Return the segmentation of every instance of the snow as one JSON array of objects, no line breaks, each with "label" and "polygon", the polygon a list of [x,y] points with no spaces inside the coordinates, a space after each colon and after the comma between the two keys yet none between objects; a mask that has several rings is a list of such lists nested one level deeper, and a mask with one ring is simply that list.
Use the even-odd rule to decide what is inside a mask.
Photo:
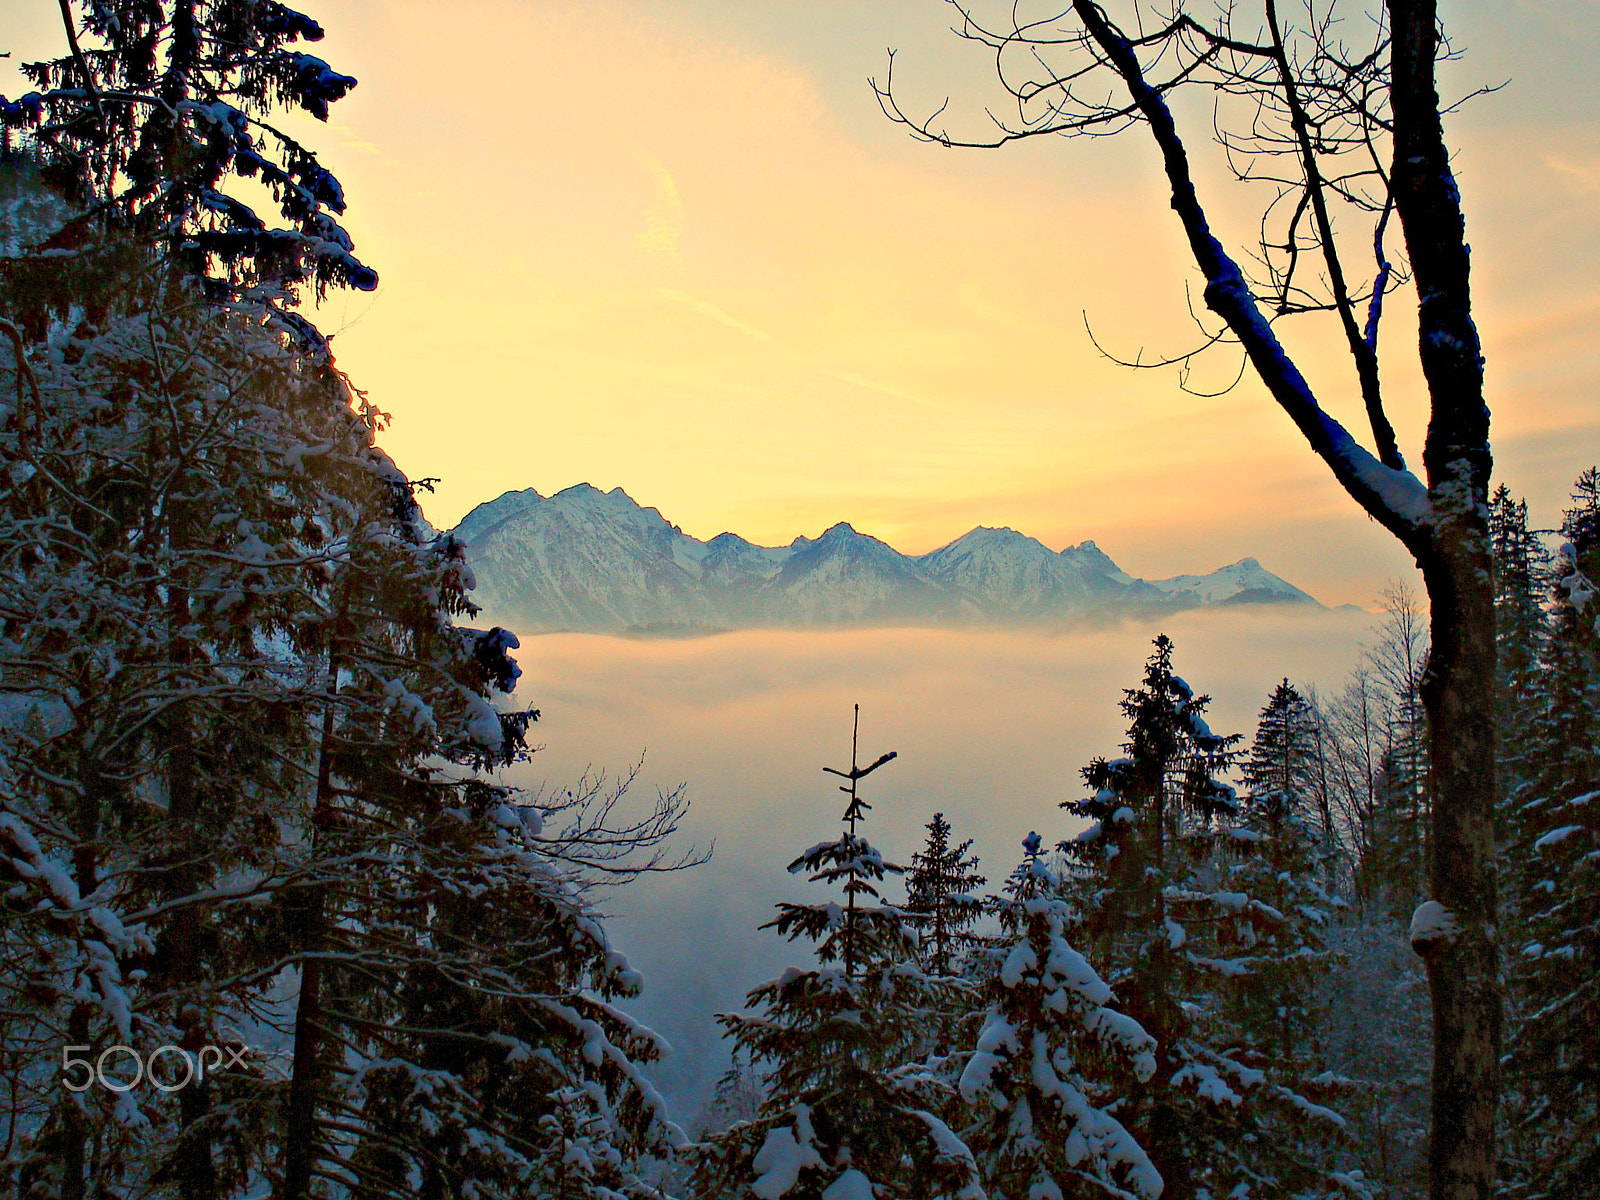
[{"label": "snow", "polygon": [[1199,1096],[1215,1104],[1237,1107],[1242,1103],[1242,1097],[1230,1087],[1218,1072],[1207,1064],[1190,1062],[1174,1074],[1171,1083],[1176,1087],[1192,1085]]},{"label": "snow", "polygon": [[1173,592],[1128,576],[1090,543],[1058,553],[1014,531],[977,529],[939,550],[913,558],[841,522],[816,538],[798,538],[786,547],[761,547],[729,532],[702,543],[619,489],[606,493],[583,483],[546,498],[535,491],[509,492],[471,511],[452,533],[464,545],[480,585],[476,600],[500,620],[530,633],[558,631],[609,632],[870,624],[887,618],[915,625],[969,621],[1052,622],[1142,605],[1221,604],[1242,598],[1311,601],[1309,596],[1255,565],[1235,564],[1211,575],[1178,577],[1192,585]]},{"label": "snow", "polygon": [[1008,988],[1017,988],[1022,982],[1025,974],[1034,970],[1038,967],[1037,957],[1031,947],[1026,942],[1019,942],[1012,949],[1001,968],[1000,979],[1003,985]]},{"label": "snow", "polygon": [[504,736],[498,714],[490,702],[473,692],[462,689],[462,694],[467,710],[466,730],[474,742],[486,749],[496,751],[502,747]]},{"label": "snow", "polygon": [[985,1097],[993,1108],[1004,1109],[1008,1102],[993,1086],[992,1077],[995,1070],[1002,1063],[1002,1054],[1015,1055],[1020,1048],[1015,1029],[1000,1012],[991,1009],[987,1014],[974,1053],[970,1056],[956,1087],[965,1102],[972,1103],[980,1096]]},{"label": "snow", "polygon": [[1409,940],[1412,947],[1420,952],[1440,942],[1448,940],[1457,930],[1458,924],[1454,915],[1436,900],[1428,900],[1419,905],[1414,912],[1410,922]]},{"label": "snow", "polygon": [[1173,597],[1190,592],[1203,604],[1212,605],[1233,602],[1244,598],[1305,603],[1316,603],[1313,597],[1263,568],[1255,558],[1246,558],[1205,575],[1181,575],[1149,582],[1150,586]]},{"label": "snow", "polygon": [[777,1200],[796,1186],[802,1169],[823,1167],[823,1161],[812,1143],[813,1135],[809,1118],[809,1108],[804,1104],[795,1106],[792,1114],[795,1120],[794,1126],[779,1125],[769,1131],[752,1164],[759,1175],[749,1189],[760,1200]]},{"label": "snow", "polygon": [[1132,1064],[1135,1075],[1142,1083],[1154,1075],[1156,1067],[1155,1051],[1156,1044],[1154,1039],[1135,1018],[1108,1008],[1100,1008],[1091,1013],[1085,1022],[1085,1027],[1105,1041],[1132,1055]]},{"label": "snow", "polygon": [[852,1168],[847,1170],[822,1192],[822,1200],[875,1200],[876,1194],[874,1187],[864,1174]]},{"label": "snow", "polygon": [[977,1175],[977,1167],[970,1149],[966,1144],[943,1120],[931,1113],[924,1110],[918,1110],[913,1115],[925,1125],[940,1157],[959,1161],[965,1164],[973,1176]]},{"label": "snow", "polygon": [[1113,998],[1112,991],[1087,960],[1057,933],[1051,940],[1047,970],[1049,975],[1090,1005],[1101,1006],[1110,1003]]},{"label": "snow", "polygon": [[1585,827],[1580,825],[1568,825],[1550,831],[1539,838],[1533,843],[1533,850],[1538,851],[1560,843],[1575,834],[1586,832]]}]

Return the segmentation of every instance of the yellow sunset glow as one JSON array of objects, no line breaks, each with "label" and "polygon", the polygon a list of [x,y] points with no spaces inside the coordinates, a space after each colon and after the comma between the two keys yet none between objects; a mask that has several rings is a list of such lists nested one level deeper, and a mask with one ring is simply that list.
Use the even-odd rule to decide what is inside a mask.
[{"label": "yellow sunset glow", "polygon": [[[773,545],[844,519],[908,552],[928,551],[978,524],[1015,526],[1055,547],[1092,537],[1133,574],[1204,571],[1247,554],[1329,602],[1364,602],[1407,561],[1388,536],[1358,513],[1251,379],[1212,400],[1183,394],[1173,371],[1128,371],[1096,353],[1083,321],[1117,353],[1167,354],[1195,341],[1184,289],[1198,290],[1148,142],[1138,131],[1106,143],[1033,142],[986,154],[915,143],[881,116],[867,83],[894,44],[908,99],[980,122],[989,66],[949,36],[947,13],[932,3],[763,2],[550,3],[344,0],[311,6],[329,32],[320,54],[361,83],[309,137],[345,183],[358,252],[383,275],[377,294],[332,297],[318,317],[343,365],[394,419],[384,444],[410,474],[440,479],[427,512],[442,527],[508,488],[620,487],[701,538],[728,528]],[[1458,92],[1512,76],[1510,89],[1474,101],[1449,127],[1468,212],[1501,475],[1550,524],[1575,472],[1599,458],[1600,105],[1584,57],[1597,39],[1589,4],[1458,5],[1446,16],[1470,55],[1446,75]],[[1408,455],[1418,460],[1425,421],[1404,291],[1385,330],[1394,417]],[[1310,328],[1288,334],[1331,410],[1362,432],[1348,353]],[[1246,250],[1259,197],[1239,194],[1214,165],[1201,178],[1219,224]],[[1224,349],[1201,362],[1191,383],[1215,391],[1239,364]],[[29,0],[28,19],[46,39],[55,5]],[[1197,155],[1211,148],[1205,112],[1188,129]]]}]

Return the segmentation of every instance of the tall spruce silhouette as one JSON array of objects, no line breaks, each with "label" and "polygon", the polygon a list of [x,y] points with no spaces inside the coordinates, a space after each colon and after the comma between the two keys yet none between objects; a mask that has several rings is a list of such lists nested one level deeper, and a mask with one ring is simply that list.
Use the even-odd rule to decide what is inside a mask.
[{"label": "tall spruce silhouette", "polygon": [[940,975],[950,974],[952,955],[971,940],[967,929],[982,915],[982,902],[972,893],[987,882],[970,851],[973,842],[969,839],[953,847],[949,844],[952,828],[941,811],[927,824],[928,838],[922,851],[913,856],[911,869],[907,876],[907,911],[914,915],[923,943],[922,961],[927,968]]},{"label": "tall spruce silhouette", "polygon": [[844,890],[844,902],[779,903],[779,916],[765,925],[792,941],[815,941],[815,968],[793,967],[747,994],[747,1013],[718,1015],[739,1054],[766,1065],[767,1096],[757,1117],[712,1136],[698,1146],[693,1194],[704,1198],[752,1194],[762,1200],[814,1200],[872,1196],[882,1200],[982,1200],[973,1156],[937,1114],[950,1095],[913,1066],[919,1031],[936,1007],[941,984],[915,964],[915,939],[906,912],[882,902],[880,888],[887,875],[903,873],[858,833],[871,808],[861,794],[860,781],[897,756],[892,750],[861,766],[859,755],[859,709],[856,705],[850,768],[823,768],[845,781],[839,788],[848,798],[840,837],[812,846],[788,865],[788,871]]}]

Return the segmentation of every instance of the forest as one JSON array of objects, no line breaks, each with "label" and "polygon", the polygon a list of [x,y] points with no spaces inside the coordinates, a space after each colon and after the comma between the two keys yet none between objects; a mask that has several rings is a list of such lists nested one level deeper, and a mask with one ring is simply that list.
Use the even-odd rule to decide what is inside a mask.
[{"label": "forest", "polygon": [[[837,833],[771,864],[828,889],[831,900],[784,902],[765,928],[801,965],[750,986],[744,1011],[719,1015],[734,1063],[701,1113],[672,1113],[650,1077],[664,1041],[626,1011],[644,982],[607,933],[603,887],[695,865],[676,839],[685,796],[588,785],[530,795],[501,773],[533,755],[539,696],[523,696],[516,632],[479,621],[465,548],[422,515],[430,480],[409,478],[381,448],[386,413],[336,362],[313,301],[378,283],[344,227],[341,183],[280,118],[291,108],[318,120],[357,83],[305,49],[323,29],[274,0],[62,0],[66,53],[24,67],[34,88],[0,109],[0,1042],[0,1191],[30,1198],[546,1197],[563,1200],[1248,1200],[1439,1197],[1584,1200],[1600,1181],[1600,803],[1600,473],[1582,472],[1558,530],[1537,530],[1508,484],[1487,495],[1487,449],[1443,415],[1458,459],[1430,444],[1430,501],[1391,446],[1361,458],[1303,397],[1281,398],[1344,485],[1418,556],[1431,595],[1391,587],[1375,639],[1340,690],[1281,681],[1248,731],[1213,731],[1205,693],[1181,674],[1183,647],[1162,635],[1119,701],[1125,737],[1088,763],[1056,827],[1016,830],[1016,861],[980,863],[942,813],[929,812],[924,845],[882,850],[869,840],[871,794],[894,756],[852,745]],[[1487,922],[1440,898],[1439,880],[1473,832],[1460,706],[1489,722]],[[1439,1040],[1440,1015],[1471,989],[1493,1014],[1494,1057],[1471,1097]],[[1444,1136],[1486,1107],[1494,1123],[1476,1184]],[[1268,376],[1296,379],[1269,333],[1237,315]],[[1483,937],[1494,986],[1450,965]],[[1133,53],[1083,5],[1113,65]],[[1480,578],[1493,604],[1477,626],[1466,579]],[[1486,661],[1483,696],[1458,702]]]}]

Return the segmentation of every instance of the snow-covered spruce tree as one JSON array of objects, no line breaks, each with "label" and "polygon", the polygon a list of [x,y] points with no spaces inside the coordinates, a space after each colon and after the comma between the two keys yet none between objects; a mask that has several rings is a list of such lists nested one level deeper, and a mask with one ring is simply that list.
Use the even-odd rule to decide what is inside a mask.
[{"label": "snow-covered spruce tree", "polygon": [[[69,59],[32,68],[45,92],[0,105],[0,116],[73,196],[63,227],[8,242],[45,244],[3,267],[5,474],[0,550],[8,579],[0,676],[5,699],[2,837],[7,1001],[6,1178],[24,1191],[82,1197],[91,1178],[196,1198],[230,1194],[264,1177],[296,1197],[327,1182],[365,1192],[527,1191],[551,1164],[587,1152],[598,1188],[626,1185],[627,1137],[672,1138],[630,1057],[654,1054],[656,1041],[604,1002],[638,981],[608,946],[583,894],[586,871],[671,830],[675,800],[631,828],[609,826],[605,799],[551,835],[476,771],[519,750],[526,715],[497,715],[487,697],[515,682],[509,634],[458,628],[469,580],[457,549],[421,523],[408,481],[372,443],[382,416],[339,375],[313,327],[287,307],[301,284],[372,284],[334,220],[343,195],[311,153],[265,124],[279,100],[320,115],[353,82],[289,45],[321,34],[309,20],[273,2],[133,4],[88,4]],[[67,1094],[58,1084],[61,1046],[195,1047],[243,1038],[256,1046],[252,1067],[165,1092]],[[259,177],[273,191],[287,225],[275,230],[223,193],[230,175]],[[279,1031],[287,1062],[263,1062]]]},{"label": "snow-covered spruce tree", "polygon": [[924,1058],[944,1057],[961,1037],[957,1029],[975,1016],[967,961],[971,947],[979,942],[970,929],[983,915],[983,900],[973,893],[987,881],[977,870],[977,860],[971,853],[971,840],[950,846],[951,826],[938,812],[926,827],[929,835],[922,851],[913,855],[906,877],[907,895],[906,912],[918,938],[918,960],[924,970],[943,982],[936,992],[937,1005],[922,1026],[918,1050]]},{"label": "snow-covered spruce tree", "polygon": [[[1271,830],[1295,825],[1308,830],[1324,819],[1324,806],[1319,802],[1320,766],[1317,756],[1318,731],[1314,709],[1285,678],[1277,685],[1259,715],[1256,733],[1250,748],[1241,765],[1241,774],[1252,812],[1258,813],[1261,823]],[[1327,840],[1331,841],[1331,813],[1328,820]]]},{"label": "snow-covered spruce tree", "polygon": [[855,831],[868,807],[858,793],[858,781],[895,756],[892,752],[860,767],[854,737],[850,770],[825,769],[847,780],[846,829],[838,839],[813,846],[793,861],[788,870],[843,889],[845,902],[781,903],[779,916],[767,925],[791,940],[816,940],[816,968],[793,968],[748,993],[746,1013],[718,1016],[739,1052],[766,1066],[767,1093],[757,1117],[710,1136],[696,1147],[695,1195],[710,1200],[983,1200],[972,1155],[937,1114],[950,1101],[948,1090],[915,1062],[920,1022],[936,1007],[938,984],[915,964],[915,939],[904,911],[881,902],[880,887],[887,875],[902,873]]},{"label": "snow-covered spruce tree", "polygon": [[[84,703],[99,702],[112,728],[78,725],[81,742],[96,749],[60,778],[82,791],[71,827],[80,895],[111,882],[101,843],[114,816],[124,845],[144,860],[135,897],[158,915],[149,989],[170,1001],[168,1031],[190,1049],[217,1034],[208,998],[190,994],[214,967],[247,979],[230,943],[190,898],[259,856],[276,810],[262,799],[305,763],[291,743],[304,734],[285,681],[299,604],[328,567],[320,505],[340,489],[295,488],[274,480],[331,451],[370,473],[372,411],[356,415],[324,354],[299,361],[284,339],[316,343],[314,329],[287,308],[299,283],[373,285],[330,213],[344,207],[337,183],[306,150],[261,122],[283,100],[319,115],[353,83],[288,44],[321,35],[314,23],[277,3],[109,3],[61,7],[70,56],[23,68],[43,90],[0,104],[8,150],[20,130],[26,153],[69,201],[57,227],[14,239],[45,248],[7,262],[5,307],[16,372],[15,452],[32,485],[16,495],[67,553],[29,564],[86,586],[76,629],[113,676],[138,665],[119,687],[85,689],[83,677],[52,681]],[[209,1121],[210,1084],[180,1088],[180,1131],[158,1173],[194,1196],[219,1186]],[[83,433],[61,423],[41,437],[39,367],[72,369],[44,382],[94,413]],[[273,192],[289,227],[274,230],[221,191],[229,174],[259,177]],[[86,1116],[81,1100],[60,1111],[63,1188],[80,1192]],[[219,847],[212,839],[236,812],[259,823],[247,836]],[[237,1112],[210,1122],[245,1131],[236,1148],[260,1142]],[[82,1043],[87,1012],[75,1007],[67,1042]],[[228,311],[204,309],[199,296],[236,301]],[[129,826],[146,826],[147,843],[127,836]],[[24,393],[35,401],[29,429]]]},{"label": "snow-covered spruce tree", "polygon": [[906,878],[907,893],[906,910],[914,919],[922,950],[921,960],[925,969],[939,976],[950,975],[962,951],[971,941],[968,930],[982,916],[982,901],[973,893],[987,881],[978,871],[970,838],[956,846],[950,844],[951,827],[942,814],[937,812],[926,827],[929,835],[923,849],[913,856]]},{"label": "snow-covered spruce tree", "polygon": [[[171,1102],[149,1087],[120,1098],[117,1124],[100,1088],[73,1098],[58,1085],[62,1045],[194,1046],[230,1040],[259,947],[246,914],[273,890],[276,832],[303,804],[313,736],[304,716],[315,692],[293,643],[341,551],[330,536],[361,480],[397,474],[371,446],[375,413],[351,409],[349,392],[326,361],[308,358],[259,318],[212,306],[138,240],[112,232],[89,253],[26,255],[0,263],[6,493],[0,496],[0,545],[7,577],[0,685],[11,704],[4,734],[13,774],[4,802],[11,864],[24,881],[10,931],[38,951],[17,979],[34,1033],[8,1045],[47,1048],[14,1077],[27,1101],[13,1108],[9,1143],[24,1176],[37,1165],[69,1195],[81,1192],[90,1142],[102,1171],[173,1177],[186,1195],[204,1193],[248,1172],[263,1114],[211,1103],[235,1081],[186,1085]],[[84,954],[95,964],[100,1010],[82,986]],[[234,1131],[231,1150],[212,1144],[223,1124]],[[74,314],[71,328],[49,322],[49,313]]]},{"label": "snow-covered spruce tree", "polygon": [[996,908],[1003,936],[975,953],[990,960],[981,1000],[986,1010],[974,1046],[954,1056],[960,1071],[958,1091],[972,1118],[961,1130],[991,1196],[1060,1200],[1064,1197],[1133,1197],[1156,1200],[1164,1184],[1149,1158],[1115,1116],[1125,1096],[1139,1090],[1156,1070],[1155,1042],[1134,1019],[1119,1011],[1111,990],[1067,938],[1076,920],[1057,879],[1043,864],[1039,834],[1031,832],[1023,843],[1025,859],[1008,880]]},{"label": "snow-covered spruce tree", "polygon": [[1556,563],[1553,618],[1541,658],[1526,752],[1519,756],[1527,778],[1512,801],[1511,828],[1521,943],[1512,948],[1514,1012],[1511,1041],[1512,1144],[1518,1152],[1511,1174],[1511,1195],[1565,1200],[1591,1194],[1600,1169],[1600,628],[1596,581],[1600,579],[1600,474],[1591,468],[1580,477],[1561,529],[1565,540]]},{"label": "snow-covered spruce tree", "polygon": [[[544,1118],[591,1109],[574,1128],[620,1191],[628,1158],[673,1136],[632,1060],[655,1054],[656,1042],[602,1000],[638,984],[607,944],[582,894],[586,858],[656,841],[672,826],[673,802],[630,829],[604,823],[605,796],[537,838],[503,790],[477,780],[472,769],[517,748],[527,715],[498,716],[486,696],[515,682],[509,634],[455,627],[469,612],[460,550],[424,527],[405,479],[372,444],[377,418],[324,359],[234,309],[216,308],[157,264],[91,327],[36,345],[17,332],[2,372],[7,405],[6,469],[15,486],[0,498],[0,551],[8,573],[0,679],[7,701],[2,859],[10,892],[0,939],[6,959],[9,1177],[17,1186],[82,1196],[89,1172],[197,1197],[231,1194],[265,1172],[329,1174],[369,1191],[411,1192],[413,1177],[516,1192],[576,1140]],[[61,1046],[196,1047],[248,1040],[254,1071],[219,1074],[176,1091],[65,1093],[60,1086]],[[371,1148],[390,1136],[416,1155],[385,1158]],[[278,1027],[286,1061],[268,1062]],[[413,1067],[426,1071],[432,1092],[414,1087]]]},{"label": "snow-covered spruce tree", "polygon": [[1158,636],[1140,688],[1127,691],[1121,708],[1129,721],[1125,758],[1094,761],[1082,771],[1091,794],[1063,806],[1094,824],[1062,848],[1078,865],[1068,896],[1081,911],[1080,944],[1127,1014],[1155,1038],[1156,1070],[1116,1115],[1146,1151],[1173,1196],[1323,1196],[1360,1182],[1337,1171],[1317,1151],[1343,1119],[1308,1095],[1295,1062],[1282,1075],[1235,1020],[1255,988],[1279,989],[1273,968],[1290,966],[1299,947],[1294,919],[1263,899],[1240,890],[1261,834],[1234,824],[1242,814],[1233,789],[1218,777],[1232,764],[1239,736],[1213,734],[1202,717],[1209,698],[1197,695],[1172,669],[1172,642]]},{"label": "snow-covered spruce tree", "polygon": [[[282,1189],[303,1196],[317,1177],[378,1194],[454,1194],[467,1187],[489,1196],[553,1187],[572,1197],[639,1191],[628,1160],[677,1140],[659,1098],[634,1065],[659,1053],[659,1041],[607,1002],[638,989],[638,977],[611,948],[584,895],[584,867],[627,843],[647,850],[672,830],[679,804],[669,796],[640,825],[618,828],[605,822],[616,797],[602,798],[570,828],[545,830],[547,816],[475,771],[520,756],[522,724],[492,711],[483,698],[490,687],[509,689],[516,675],[509,634],[457,629],[436,608],[463,604],[456,546],[440,544],[457,580],[429,573],[419,554],[434,547],[381,524],[367,531],[326,613],[326,689],[314,806],[295,847],[302,884],[282,905],[283,945],[300,972],[283,1128]],[[414,506],[403,493],[389,519],[422,531]],[[614,874],[630,868],[614,859],[604,865]]]},{"label": "snow-covered spruce tree", "polygon": [[[345,209],[344,190],[311,150],[273,124],[273,110],[288,106],[321,119],[357,82],[297,46],[324,36],[315,20],[275,0],[87,0],[61,6],[69,55],[22,66],[38,90],[0,104],[0,123],[28,136],[49,177],[81,210],[51,241],[57,248],[90,247],[107,228],[121,228],[162,247],[170,259],[204,281],[210,298],[248,297],[315,339],[314,327],[288,309],[298,285],[376,287],[377,275],[353,256],[351,240],[336,219]],[[229,190],[232,180],[255,179],[270,191],[281,224],[273,225]]]},{"label": "snow-covered spruce tree", "polygon": [[[1233,930],[1218,929],[1219,948],[1232,955],[1221,994],[1224,1021],[1231,1026],[1232,1051],[1237,1060],[1259,1069],[1280,1099],[1315,1094],[1326,1100],[1356,1087],[1325,1073],[1322,1037],[1325,1017],[1320,1005],[1327,980],[1345,968],[1329,947],[1329,936],[1347,906],[1328,884],[1329,829],[1325,812],[1310,802],[1314,749],[1309,708],[1287,681],[1280,683],[1262,712],[1257,734],[1243,770],[1245,789],[1235,827],[1221,832],[1211,874],[1227,888],[1250,899],[1259,917]],[[1346,1123],[1333,1117],[1325,1124],[1292,1122],[1290,1130],[1309,1159],[1349,1158],[1337,1135]],[[1291,1099],[1292,1110],[1308,1112]]]},{"label": "snow-covered spruce tree", "polygon": [[1313,703],[1283,678],[1259,714],[1257,729],[1250,751],[1241,766],[1241,775],[1251,802],[1251,811],[1259,816],[1269,832],[1285,828],[1285,822],[1292,822],[1299,835],[1310,832],[1316,840],[1315,854],[1326,891],[1334,892],[1348,859],[1336,820],[1329,785],[1324,719]]},{"label": "snow-covered spruce tree", "polygon": [[[1526,865],[1532,850],[1527,824],[1519,818],[1518,806],[1529,799],[1527,789],[1541,769],[1535,758],[1537,716],[1546,697],[1544,648],[1549,635],[1548,603],[1555,580],[1550,552],[1529,528],[1527,503],[1514,498],[1503,483],[1491,497],[1490,528],[1495,574],[1497,657],[1497,762],[1499,797],[1497,841],[1503,856],[1501,872],[1509,882],[1502,904],[1501,925],[1506,946],[1515,947],[1530,942],[1523,912]],[[1517,971],[1514,961],[1508,974],[1514,984],[1507,992],[1507,1038],[1515,1042],[1517,1026],[1530,1004],[1536,1010],[1541,1002],[1515,986]],[[1516,1137],[1508,1140],[1501,1172],[1503,1179],[1520,1178],[1525,1173],[1528,1148]],[[1507,1076],[1504,1103],[1512,1129],[1527,1106],[1518,1078]]]}]

